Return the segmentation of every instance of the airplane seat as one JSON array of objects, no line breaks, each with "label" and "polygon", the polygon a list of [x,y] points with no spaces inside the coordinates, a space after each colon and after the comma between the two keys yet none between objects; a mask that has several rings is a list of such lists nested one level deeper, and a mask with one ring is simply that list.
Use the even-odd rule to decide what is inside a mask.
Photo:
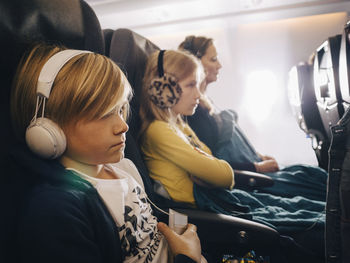
[{"label": "airplane seat", "polygon": [[335,35],[337,36],[330,37],[319,47],[317,49],[314,62],[314,86],[317,103],[323,125],[327,135],[327,139],[330,143],[331,137],[331,131],[330,127],[337,123],[344,113],[344,109],[341,96],[339,82],[339,55],[340,51],[341,35]]},{"label": "airplane seat", "polygon": [[102,30],[105,46],[105,54],[109,54],[110,52],[110,48],[111,40],[114,30],[110,29],[104,29]]},{"label": "airplane seat", "polygon": [[16,219],[20,209],[21,197],[30,182],[25,170],[21,170],[21,166],[17,166],[16,171],[6,167],[10,152],[19,147],[27,148],[21,143],[17,142],[13,135],[10,118],[10,95],[11,83],[18,63],[25,50],[35,42],[43,41],[65,45],[67,48],[85,49],[104,54],[104,45],[102,31],[98,20],[94,12],[84,0],[52,0],[48,1],[34,0],[13,0],[11,1],[0,1],[0,47],[1,51],[0,58],[1,64],[0,77],[1,83],[0,108],[2,123],[0,132],[2,140],[0,151],[0,163],[2,168],[0,197],[2,210],[1,217],[0,254],[0,262],[9,262],[16,261],[15,233]]},{"label": "airplane seat", "polygon": [[[128,121],[129,125],[129,130],[126,143],[125,156],[133,161],[138,168],[145,184],[145,188],[147,193],[158,206],[166,209],[170,207],[189,216],[189,221],[197,225],[198,229],[198,233],[204,249],[222,255],[223,253],[241,255],[250,250],[255,250],[257,254],[264,255],[270,255],[272,262],[282,262],[279,248],[280,236],[278,232],[264,225],[245,219],[194,209],[161,197],[155,193],[153,186],[153,180],[149,177],[147,168],[143,160],[138,143],[138,132],[140,125],[140,120],[138,115],[139,107],[139,99],[142,85],[142,81],[148,55],[159,49],[159,48],[150,41],[136,33],[128,29],[118,29],[112,34],[109,57],[120,66],[126,75],[134,91],[134,96],[131,102],[131,115]],[[160,216],[163,220],[167,220],[167,216]],[[156,213],[157,209],[153,209]],[[157,213],[157,217],[161,214]]]},{"label": "airplane seat", "polygon": [[46,1],[33,0],[23,1],[15,0],[13,1],[1,1],[0,35],[1,35],[0,45],[1,51],[1,66],[0,77],[2,81],[1,97],[2,103],[0,104],[3,124],[6,128],[1,130],[1,135],[3,139],[0,155],[1,160],[11,147],[13,140],[10,121],[9,108],[9,102],[11,81],[19,61],[26,48],[33,42],[44,41],[55,43],[62,44],[70,48],[78,48],[91,50],[99,53],[104,54],[104,48],[102,32],[98,20],[93,11],[84,1],[76,0],[56,0],[45,2]]},{"label": "airplane seat", "polygon": [[348,108],[344,115],[337,124],[331,127],[332,135],[332,139],[329,153],[330,157],[329,166],[329,176],[327,197],[326,210],[326,229],[325,233],[326,263],[342,263],[349,262],[350,254],[349,248],[350,244],[350,109]]},{"label": "airplane seat", "polygon": [[345,26],[342,34],[339,61],[339,75],[341,95],[343,100],[342,104],[346,111],[344,115],[337,124],[336,126],[332,127],[332,141],[329,153],[330,153],[329,177],[326,213],[326,254],[327,262],[339,262],[344,263],[349,261],[350,255],[349,247],[350,245],[350,108],[349,110],[350,97],[349,93],[350,89],[350,53],[350,21]]},{"label": "airplane seat", "polygon": [[350,103],[350,53],[349,55],[350,49],[350,20],[344,27],[343,33],[342,34],[340,50],[339,61],[339,82],[342,100],[343,100],[342,103],[345,110],[349,109]]},{"label": "airplane seat", "polygon": [[133,89],[134,94],[131,102],[130,103],[131,115],[129,119],[129,124],[130,128],[128,133],[132,134],[133,138],[138,138],[138,131],[141,125],[138,113],[140,104],[139,100],[141,92],[142,82],[148,56],[159,49],[154,43],[135,33],[129,33],[129,30],[125,29],[119,29],[114,32],[111,39],[109,56],[121,69],[127,77]]},{"label": "airplane seat", "polygon": [[312,148],[315,152],[318,162],[319,167],[321,167],[326,170],[328,169],[328,157],[329,141],[321,119],[314,90],[313,69],[313,61],[308,62],[302,62],[292,67],[289,73],[288,92],[290,105],[291,105],[293,113],[297,121],[299,126],[311,139]]}]

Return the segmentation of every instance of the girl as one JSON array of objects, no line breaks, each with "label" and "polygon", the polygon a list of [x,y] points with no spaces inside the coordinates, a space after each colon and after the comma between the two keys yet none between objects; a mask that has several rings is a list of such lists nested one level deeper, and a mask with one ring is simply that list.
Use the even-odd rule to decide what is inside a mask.
[{"label": "girl", "polygon": [[[319,259],[323,257],[324,202],[311,200],[298,196],[294,198],[284,198],[268,194],[242,191],[234,188],[234,173],[229,163],[213,156],[209,148],[199,140],[191,128],[182,120],[182,116],[193,115],[201,97],[200,87],[202,70],[199,61],[193,55],[179,51],[159,51],[151,55],[147,63],[144,79],[140,109],[140,114],[142,121],[142,127],[140,137],[145,160],[152,178],[161,183],[169,197],[176,201],[189,203],[202,209],[232,215],[246,217],[273,227],[283,234],[292,235],[312,253],[311,258]],[[309,260],[306,256],[304,260]]]},{"label": "girl", "polygon": [[233,169],[246,170],[263,173],[271,177],[274,181],[274,186],[261,189],[260,191],[271,193],[275,195],[288,197],[301,196],[315,200],[326,201],[326,189],[328,174],[322,168],[305,165],[291,165],[280,169],[275,157],[259,154],[250,143],[248,139],[238,125],[236,112],[226,110],[218,112],[206,95],[207,88],[209,84],[216,82],[219,71],[222,67],[218,59],[217,51],[212,39],[204,37],[189,36],[179,45],[179,49],[188,51],[200,59],[204,68],[206,73],[205,84],[200,88],[203,95],[199,106],[194,115],[188,117],[188,123],[198,136],[212,151],[215,156],[228,161]]},{"label": "girl", "polygon": [[[194,56],[178,51],[168,50],[153,53],[149,58],[144,77],[144,82],[141,99],[140,112],[142,123],[141,131],[142,149],[152,178],[161,182],[172,199],[179,202],[186,202],[194,205],[193,186],[193,180],[199,179],[218,187],[232,188],[234,184],[233,171],[227,162],[213,157],[207,147],[199,141],[196,135],[186,123],[182,120],[181,115],[192,115],[198,105],[200,97],[199,85],[202,79],[202,68],[198,60]],[[166,87],[171,86],[162,78],[174,77],[176,84],[170,93]],[[168,95],[174,93],[176,98]],[[177,89],[181,92],[176,94]]]},{"label": "girl", "polygon": [[67,50],[62,47],[39,44],[22,58],[15,77],[11,97],[11,109],[13,125],[21,142],[26,141],[30,151],[23,147],[15,151],[12,168],[14,173],[27,182],[28,187],[23,193],[24,197],[18,224],[18,251],[19,262],[163,262],[171,261],[168,255],[168,243],[175,257],[175,262],[201,262],[201,252],[195,226],[190,224],[182,236],[176,234],[162,223],[157,224],[157,220],[153,215],[144,190],[141,178],[132,162],[123,158],[125,143],[125,134],[128,129],[125,119],[128,109],[128,100],[131,94],[130,85],[121,71],[111,60],[101,55],[85,51]]}]

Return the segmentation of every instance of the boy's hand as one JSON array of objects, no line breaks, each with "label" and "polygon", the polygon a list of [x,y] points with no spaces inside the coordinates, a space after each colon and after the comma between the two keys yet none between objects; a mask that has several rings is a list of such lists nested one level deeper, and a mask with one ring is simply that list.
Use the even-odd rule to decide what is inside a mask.
[{"label": "boy's hand", "polygon": [[197,230],[196,226],[192,224],[188,224],[185,232],[181,236],[176,233],[165,224],[159,221],[158,226],[159,231],[164,235],[174,256],[181,254],[185,255],[191,258],[198,263],[202,262],[206,262],[205,258],[201,254],[201,245],[196,230]]}]

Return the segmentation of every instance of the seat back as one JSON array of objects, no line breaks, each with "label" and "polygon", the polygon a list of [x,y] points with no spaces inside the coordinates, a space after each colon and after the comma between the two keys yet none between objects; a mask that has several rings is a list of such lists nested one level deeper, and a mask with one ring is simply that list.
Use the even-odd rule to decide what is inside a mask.
[{"label": "seat back", "polygon": [[330,153],[329,172],[328,190],[327,194],[326,215],[326,258],[328,263],[344,263],[349,261],[350,253],[349,249],[350,243],[350,109],[348,108],[344,115],[338,123],[331,128],[332,134],[332,140],[329,152]]},{"label": "seat back", "polygon": [[314,85],[317,104],[324,128],[326,132],[329,142],[331,138],[331,132],[330,127],[336,124],[344,113],[344,109],[343,107],[339,84],[339,58],[341,35],[336,35],[336,36],[328,38],[317,50],[314,62]]},{"label": "seat back", "polygon": [[103,33],[105,45],[105,54],[108,55],[109,55],[110,51],[110,47],[111,41],[114,31],[115,30],[109,29],[103,29],[102,31]]},{"label": "seat back", "polygon": [[345,110],[349,109],[350,103],[350,38],[349,40],[350,34],[350,20],[345,26],[342,34],[340,51],[339,60],[339,82],[342,100],[343,100],[342,103]]},{"label": "seat back", "polygon": [[132,113],[129,120],[130,128],[129,132],[136,138],[137,138],[140,125],[139,114],[138,116],[140,102],[139,103],[142,86],[142,82],[148,56],[160,48],[147,39],[140,35],[128,29],[117,29],[113,34],[111,40],[109,57],[118,64],[126,75],[134,91],[134,95],[131,104]]},{"label": "seat back", "polygon": [[326,250],[327,262],[339,262],[344,263],[349,261],[350,255],[349,247],[350,245],[350,106],[350,84],[349,80],[350,66],[350,24],[347,22],[342,35],[339,59],[339,73],[340,87],[342,99],[342,106],[347,110],[336,126],[332,127],[332,141],[330,149],[329,176],[327,200],[326,213]]},{"label": "seat back", "polygon": [[317,105],[314,89],[313,69],[314,65],[309,63],[304,62],[292,67],[289,73],[289,83],[288,88],[289,100],[292,107],[292,110],[300,128],[309,136],[311,137],[312,142],[312,146],[314,150],[320,167],[327,169],[328,167],[328,156],[329,140],[323,125]]},{"label": "seat back", "polygon": [[17,250],[14,244],[16,236],[16,221],[19,212],[23,194],[28,186],[21,178],[15,177],[12,172],[4,169],[9,151],[14,148],[16,142],[10,119],[10,99],[11,83],[15,73],[19,61],[25,50],[35,42],[43,41],[65,45],[69,48],[85,49],[104,54],[104,42],[102,33],[98,19],[92,9],[82,0],[52,0],[48,1],[34,0],[13,0],[11,1],[0,1],[0,8],[1,12],[0,21],[0,48],[2,51],[0,55],[0,78],[1,82],[0,97],[0,111],[2,122],[0,134],[2,139],[0,150],[0,164],[3,169],[0,174],[1,186],[0,196],[2,212],[1,214],[0,257],[0,262],[9,262],[16,261]]},{"label": "seat back", "polygon": [[47,1],[31,0],[25,1],[15,0],[13,1],[1,1],[0,4],[1,15],[0,20],[0,48],[2,51],[0,55],[1,67],[0,74],[1,84],[0,97],[1,99],[0,108],[2,123],[1,135],[2,141],[0,152],[0,157],[1,161],[11,147],[14,139],[10,121],[9,106],[10,89],[12,80],[18,63],[25,49],[32,43],[38,41],[44,41],[62,44],[70,48],[85,49],[104,54],[104,45],[102,33],[98,20],[92,9],[83,1],[79,0],[57,0]]}]

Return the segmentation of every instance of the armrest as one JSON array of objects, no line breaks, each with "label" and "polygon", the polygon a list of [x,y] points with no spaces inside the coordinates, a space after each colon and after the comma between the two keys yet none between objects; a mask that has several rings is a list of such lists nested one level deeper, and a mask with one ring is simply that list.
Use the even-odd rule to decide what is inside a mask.
[{"label": "armrest", "polygon": [[240,188],[256,188],[269,187],[273,185],[274,183],[273,179],[263,174],[258,173],[249,171],[235,170],[234,169],[235,179],[235,187]]},{"label": "armrest", "polygon": [[230,254],[245,253],[250,250],[259,251],[260,255],[272,255],[276,254],[276,250],[279,246],[280,235],[276,230],[262,224],[245,219],[231,216],[193,209],[174,209],[179,212],[188,215],[188,219],[189,223],[196,224],[198,235],[201,241],[203,248],[207,248],[214,249],[218,253]]},{"label": "armrest", "polygon": [[[226,254],[240,256],[244,255],[252,249],[259,255],[266,256],[270,256],[272,262],[285,262],[281,257],[280,242],[280,234],[274,229],[265,225],[250,220],[227,215],[219,214],[212,212],[200,210],[193,207],[189,207],[189,204],[179,203],[159,197],[164,202],[160,202],[160,206],[165,210],[169,207],[181,213],[188,215],[188,222],[196,225],[199,238],[200,238],[203,251],[215,256],[217,260],[212,262],[221,262],[222,256]],[[159,213],[157,209],[153,209],[159,220],[168,224],[168,216],[162,213]]]}]

